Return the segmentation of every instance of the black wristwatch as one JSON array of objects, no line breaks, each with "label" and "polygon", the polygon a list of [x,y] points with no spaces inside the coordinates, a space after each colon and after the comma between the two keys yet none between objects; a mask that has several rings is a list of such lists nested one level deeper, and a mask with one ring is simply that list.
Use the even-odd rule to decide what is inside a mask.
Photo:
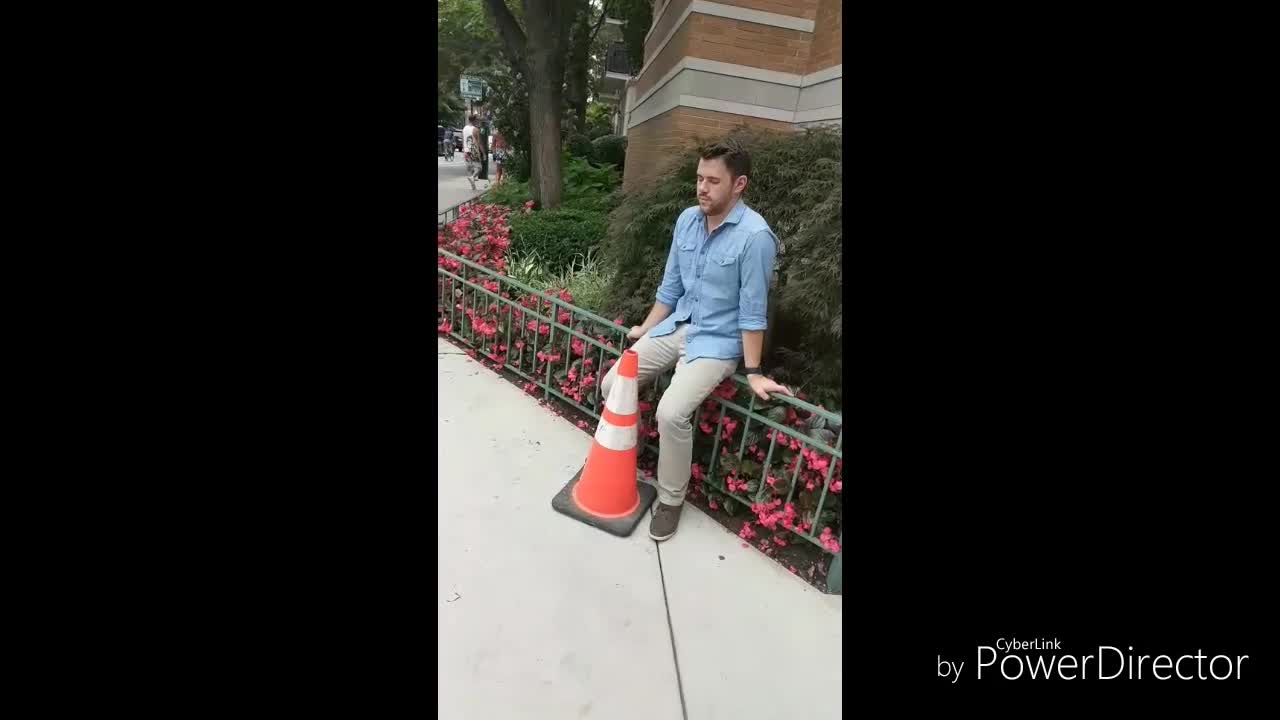
[{"label": "black wristwatch", "polygon": [[755,374],[763,374],[760,368],[756,367],[745,367],[744,370],[744,375],[749,376]]}]

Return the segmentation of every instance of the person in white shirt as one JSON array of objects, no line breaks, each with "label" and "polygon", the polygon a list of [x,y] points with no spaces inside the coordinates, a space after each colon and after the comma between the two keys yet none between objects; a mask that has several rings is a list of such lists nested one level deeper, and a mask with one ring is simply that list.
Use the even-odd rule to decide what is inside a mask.
[{"label": "person in white shirt", "polygon": [[473,114],[468,117],[468,122],[463,131],[464,154],[469,182],[473,190],[477,189],[476,180],[481,170],[485,155],[485,144],[482,140],[478,126],[478,116]]}]

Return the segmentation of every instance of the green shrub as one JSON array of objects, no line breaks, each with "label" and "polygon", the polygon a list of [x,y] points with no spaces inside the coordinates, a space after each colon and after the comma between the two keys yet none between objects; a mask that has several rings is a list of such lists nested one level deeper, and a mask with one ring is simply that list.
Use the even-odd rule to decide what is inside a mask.
[{"label": "green shrub", "polygon": [[[620,174],[614,169],[595,167],[582,158],[567,156],[563,157],[562,175],[564,190],[562,197],[562,207],[568,209],[588,210],[607,214],[617,206],[620,197],[617,191],[621,182]],[[488,202],[522,210],[525,203],[533,198],[527,177],[523,180],[509,174],[502,184],[493,187],[486,196]]]},{"label": "green shrub", "polygon": [[531,159],[529,154],[520,150],[515,150],[510,154],[510,158],[504,168],[504,177],[509,175],[512,178],[522,182],[526,182],[530,179],[531,171]]},{"label": "green shrub", "polygon": [[621,174],[613,167],[595,167],[583,158],[566,156],[564,160],[562,177],[564,184],[562,200],[564,207],[596,211],[607,213],[617,205],[617,198],[614,194],[621,184]]},{"label": "green shrub", "polygon": [[504,180],[501,184],[493,186],[485,195],[486,200],[490,203],[516,209],[523,209],[526,202],[531,200],[531,192],[527,181],[521,181],[506,177],[504,169]]},{"label": "green shrub", "polygon": [[597,165],[612,164],[620,173],[624,168],[627,142],[626,137],[617,135],[605,135],[592,141],[592,161]]},{"label": "green shrub", "polygon": [[605,306],[611,282],[611,276],[606,267],[594,256],[593,251],[589,250],[586,254],[577,256],[568,268],[550,280],[550,287],[564,288],[570,292],[576,306],[601,314]]},{"label": "green shrub", "polygon": [[540,210],[527,214],[514,214],[511,218],[511,254],[522,256],[531,252],[536,252],[546,271],[557,274],[570,267],[577,255],[586,255],[604,236],[608,223],[607,215],[598,211],[569,208],[554,210]]},{"label": "green shrub", "polygon": [[[809,397],[839,393],[841,370],[841,321],[842,185],[841,130],[817,127],[797,134],[738,129],[730,132],[751,151],[753,171],[744,200],[767,220],[785,248],[778,260],[779,287],[771,296],[766,362],[782,382],[804,386]],[[677,216],[694,203],[697,154],[692,148],[657,182],[627,194],[610,218],[609,230],[601,247],[602,257],[616,273],[604,315],[623,315],[630,325],[640,322],[654,300],[654,294],[662,276]]]},{"label": "green shrub", "polygon": [[574,133],[569,135],[565,142],[565,150],[572,156],[585,159],[590,159],[592,150],[592,144],[590,139],[587,135],[579,133]]}]

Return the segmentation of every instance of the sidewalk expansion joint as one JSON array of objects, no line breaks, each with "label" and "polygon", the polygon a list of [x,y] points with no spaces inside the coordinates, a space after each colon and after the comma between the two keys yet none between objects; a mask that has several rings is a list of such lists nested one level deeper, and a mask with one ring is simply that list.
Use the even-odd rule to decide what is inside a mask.
[{"label": "sidewalk expansion joint", "polygon": [[664,601],[675,670],[683,720],[688,720],[686,703],[684,695],[672,622],[662,561],[660,543],[654,542],[657,554]]}]

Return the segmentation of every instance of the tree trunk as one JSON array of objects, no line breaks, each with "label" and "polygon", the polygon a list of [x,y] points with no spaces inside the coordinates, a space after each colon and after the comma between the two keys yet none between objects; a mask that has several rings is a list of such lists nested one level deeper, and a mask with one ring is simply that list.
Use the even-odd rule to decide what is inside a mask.
[{"label": "tree trunk", "polygon": [[558,208],[562,197],[561,134],[562,93],[561,82],[563,77],[561,56],[542,50],[531,50],[529,56],[530,74],[528,78],[530,106],[530,131],[532,150],[532,177],[536,177],[534,201],[542,208]]},{"label": "tree trunk", "polygon": [[524,69],[529,90],[531,151],[531,189],[535,202],[544,208],[559,208],[562,195],[561,136],[560,138],[565,59],[569,46],[568,38],[573,20],[583,11],[587,0],[524,0],[524,29],[515,19],[503,0],[486,0],[509,60],[514,66]]},{"label": "tree trunk", "polygon": [[589,23],[589,11],[585,7],[574,23],[566,75],[566,104],[571,108],[576,132],[586,134],[586,117],[589,76],[589,51],[594,34]]}]

